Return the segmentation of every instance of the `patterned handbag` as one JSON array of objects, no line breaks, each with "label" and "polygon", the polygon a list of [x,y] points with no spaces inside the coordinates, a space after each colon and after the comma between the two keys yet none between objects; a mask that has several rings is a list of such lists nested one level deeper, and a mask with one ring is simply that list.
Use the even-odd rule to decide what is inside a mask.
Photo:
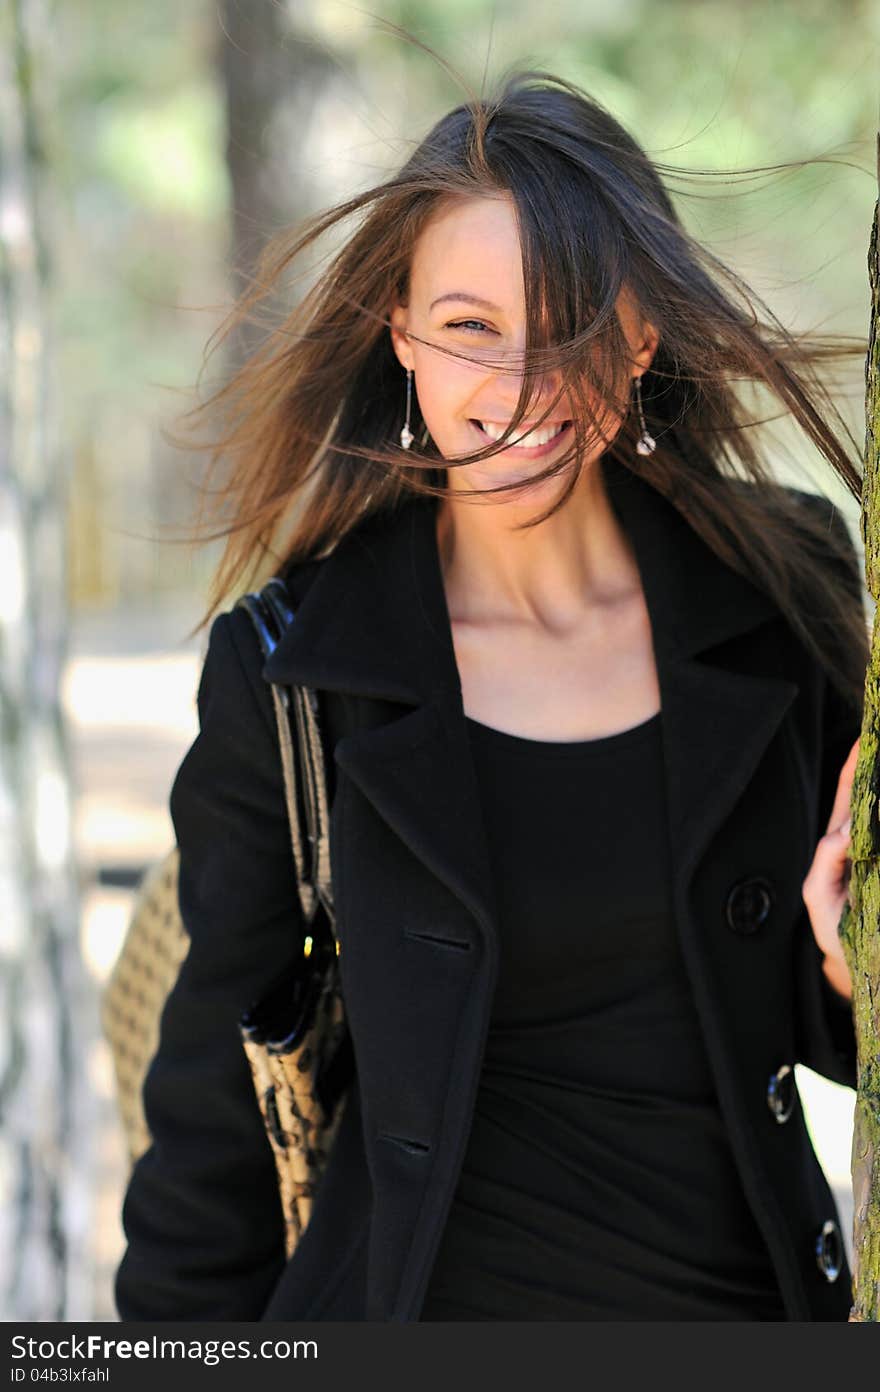
[{"label": "patterned handbag", "polygon": [[[305,929],[301,956],[277,978],[267,993],[241,1016],[239,1027],[263,1120],[274,1155],[285,1227],[285,1247],[289,1258],[309,1220],[315,1195],[341,1119],[354,1062],[341,994],[330,867],[328,810],[317,695],[312,689],[272,685],[292,847]],[[123,946],[101,996],[101,1022],[114,1059],[119,1106],[132,1164],[152,1142],[143,1111],[142,1086],[158,1043],[161,1012],[190,945],[177,902],[179,851],[175,846],[146,877],[138,895]],[[268,657],[294,616],[283,580],[275,576],[259,591],[241,596],[235,603],[247,610],[255,626],[264,656]]]}]

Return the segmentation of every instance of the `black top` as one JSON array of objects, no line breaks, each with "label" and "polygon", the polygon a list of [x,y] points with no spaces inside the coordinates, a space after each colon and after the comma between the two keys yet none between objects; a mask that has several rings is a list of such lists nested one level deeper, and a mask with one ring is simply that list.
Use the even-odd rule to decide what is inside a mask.
[{"label": "black top", "polygon": [[552,743],[515,736],[468,719],[500,909],[499,975],[473,1124],[458,1185],[421,1312],[421,1320],[754,1320],[786,1318],[771,1260],[746,1201],[721,1117],[670,906],[670,873],[662,757],[661,714],[609,738]]}]

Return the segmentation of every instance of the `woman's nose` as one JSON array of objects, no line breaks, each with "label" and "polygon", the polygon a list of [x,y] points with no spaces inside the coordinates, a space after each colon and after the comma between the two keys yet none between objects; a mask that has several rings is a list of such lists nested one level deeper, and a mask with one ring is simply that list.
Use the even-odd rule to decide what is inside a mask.
[{"label": "woman's nose", "polygon": [[529,409],[530,415],[540,415],[558,400],[563,384],[562,374],[558,369],[542,371],[539,367],[535,367],[530,373],[521,358],[516,365],[507,365],[496,380],[496,389],[501,391],[510,404],[511,413],[517,401],[524,382],[530,388],[531,402]]}]

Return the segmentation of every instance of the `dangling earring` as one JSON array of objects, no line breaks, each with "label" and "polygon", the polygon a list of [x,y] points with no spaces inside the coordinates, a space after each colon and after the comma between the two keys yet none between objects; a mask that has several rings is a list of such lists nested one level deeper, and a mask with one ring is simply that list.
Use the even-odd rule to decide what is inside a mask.
[{"label": "dangling earring", "polygon": [[411,410],[412,369],[407,369],[406,408],[405,421],[400,433],[400,444],[403,449],[408,450],[413,442],[414,436],[410,428]]},{"label": "dangling earring", "polygon": [[656,442],[647,430],[642,403],[640,377],[636,376],[634,380],[636,402],[640,419],[641,433],[636,445],[637,453],[643,456],[651,455],[656,447]]}]

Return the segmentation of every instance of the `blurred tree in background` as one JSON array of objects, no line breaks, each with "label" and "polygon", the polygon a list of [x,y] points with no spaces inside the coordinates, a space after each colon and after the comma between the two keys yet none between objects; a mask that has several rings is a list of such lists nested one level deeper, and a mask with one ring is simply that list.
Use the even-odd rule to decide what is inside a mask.
[{"label": "blurred tree in background", "polygon": [[0,528],[0,1058],[0,1252],[0,1305],[6,1318],[41,1320],[91,1316],[91,1266],[88,1189],[95,1108],[83,1065],[94,1029],[94,1001],[79,953],[78,892],[72,856],[69,748],[60,703],[60,677],[67,653],[68,607],[66,560],[66,452],[58,431],[53,244],[57,221],[44,138],[51,73],[45,12],[35,0],[17,0],[0,13]]},{"label": "blurred tree in background", "polygon": [[[223,80],[227,133],[225,155],[230,191],[231,245],[228,260],[236,294],[250,288],[256,257],[270,237],[300,216],[299,204],[305,192],[303,180],[291,180],[291,150],[308,143],[310,119],[335,69],[326,51],[312,40],[311,25],[301,26],[297,14],[299,7],[268,3],[244,5],[241,0],[222,0],[218,7],[217,64]],[[246,325],[235,346],[235,361],[259,342],[259,330]]]}]

